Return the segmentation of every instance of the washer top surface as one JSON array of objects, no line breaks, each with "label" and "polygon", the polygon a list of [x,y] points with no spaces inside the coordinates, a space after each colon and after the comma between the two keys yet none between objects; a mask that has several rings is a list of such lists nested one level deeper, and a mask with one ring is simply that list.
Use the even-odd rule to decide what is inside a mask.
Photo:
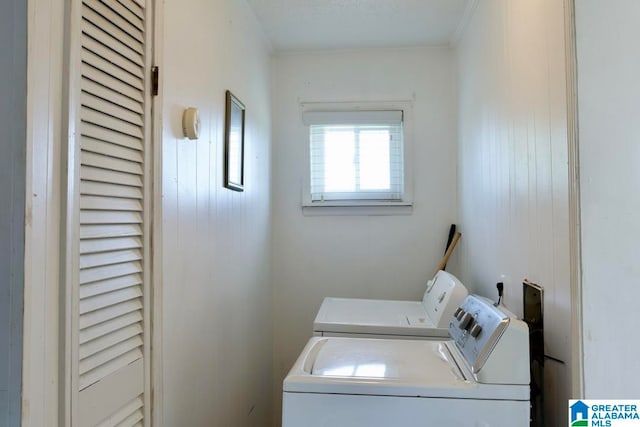
[{"label": "washer top surface", "polygon": [[437,328],[427,315],[423,303],[416,301],[375,300],[367,299],[332,298],[325,298],[314,321],[314,331],[319,332],[359,333],[364,334],[370,333],[381,334],[428,336],[442,337],[448,336],[448,328]]},{"label": "washer top surface", "polygon": [[316,335],[329,335],[407,336],[433,338],[447,337],[450,318],[467,295],[467,289],[455,276],[445,271],[439,271],[432,280],[429,280],[422,301],[375,300],[371,299],[337,298],[328,297],[324,299],[314,321],[314,331]]}]

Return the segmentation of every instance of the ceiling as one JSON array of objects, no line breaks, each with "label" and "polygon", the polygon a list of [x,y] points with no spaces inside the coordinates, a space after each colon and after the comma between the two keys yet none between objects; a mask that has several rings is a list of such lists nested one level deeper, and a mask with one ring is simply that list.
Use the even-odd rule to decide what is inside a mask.
[{"label": "ceiling", "polygon": [[439,45],[447,45],[455,38],[473,0],[248,0],[276,51],[319,49],[337,49]]}]

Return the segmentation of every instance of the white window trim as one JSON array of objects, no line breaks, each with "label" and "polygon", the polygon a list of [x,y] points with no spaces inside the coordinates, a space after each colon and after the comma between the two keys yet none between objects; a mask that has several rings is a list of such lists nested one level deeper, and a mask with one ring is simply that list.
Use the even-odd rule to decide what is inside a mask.
[{"label": "white window trim", "polygon": [[[374,215],[406,215],[411,213],[413,202],[413,143],[414,139],[413,112],[413,101],[365,101],[363,102],[300,102],[300,129],[301,141],[304,141],[304,148],[302,200],[303,214],[308,215],[357,215],[361,214]],[[346,112],[359,111],[380,111],[403,110],[403,150],[404,172],[404,192],[402,200],[397,201],[363,200],[346,200],[312,201],[310,191],[310,161],[309,126],[304,123],[303,118],[304,113],[325,111],[329,112]]]}]

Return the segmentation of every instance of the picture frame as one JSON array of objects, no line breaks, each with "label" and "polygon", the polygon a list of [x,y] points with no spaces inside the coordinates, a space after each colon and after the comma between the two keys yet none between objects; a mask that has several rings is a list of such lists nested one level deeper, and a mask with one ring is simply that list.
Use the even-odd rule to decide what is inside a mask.
[{"label": "picture frame", "polygon": [[244,192],[244,157],[245,135],[245,106],[231,91],[227,90],[226,95],[225,124],[224,157],[224,186],[232,191]]}]

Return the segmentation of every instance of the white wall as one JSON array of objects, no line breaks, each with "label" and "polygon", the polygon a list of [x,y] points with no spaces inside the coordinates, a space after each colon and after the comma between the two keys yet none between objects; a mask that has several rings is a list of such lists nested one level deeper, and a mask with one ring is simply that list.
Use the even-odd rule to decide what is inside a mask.
[{"label": "white wall", "polygon": [[567,132],[563,2],[555,0],[519,2],[493,0],[479,2],[458,48],[459,88],[459,222],[465,236],[461,243],[462,281],[473,289],[492,298],[496,296],[495,282],[505,281],[505,304],[517,314],[522,315],[522,282],[525,277],[545,288],[545,353],[564,361],[566,366],[547,360],[545,370],[546,426],[566,425],[566,405],[570,384],[570,316],[571,308],[569,280]]},{"label": "white wall", "polygon": [[[271,344],[271,290],[269,281],[270,219],[270,147],[271,125],[270,106],[269,47],[246,1],[204,0],[190,1],[188,7],[180,0],[164,1],[164,60],[162,65],[164,105],[162,149],[163,269],[163,300],[164,426],[268,426],[271,415],[272,349]],[[239,193],[223,188],[223,138],[225,94],[228,88],[246,104],[245,192]],[[199,107],[202,123],[201,137],[196,142],[181,138],[181,117],[183,109],[189,106]]]},{"label": "white wall", "polygon": [[[444,48],[347,51],[284,54],[274,58],[273,228],[274,341],[276,417],[280,410],[281,382],[311,334],[313,319],[324,296],[405,299],[420,299],[427,280],[432,274],[443,253],[449,226],[456,216],[455,75],[451,50]],[[308,140],[300,121],[299,101],[363,101],[412,100],[414,96],[414,214],[407,216],[304,216],[301,209],[301,193],[305,160],[304,147]]]},{"label": "white wall", "polygon": [[0,128],[3,134],[0,150],[0,205],[0,425],[7,427],[19,426],[21,421],[22,340],[24,279],[24,210],[25,204],[26,98],[27,7],[24,1],[11,0],[0,3],[0,87]]},{"label": "white wall", "polygon": [[640,57],[637,53],[640,46],[640,2],[633,0],[617,0],[605,3],[595,0],[581,0],[576,2],[580,170],[583,288],[583,311],[584,381],[586,398],[636,398],[640,393],[639,377],[640,373],[640,346],[637,336],[638,311],[637,303],[640,299],[640,262],[638,256],[638,243],[640,239],[640,223],[639,219],[640,149],[639,103],[640,99]]}]

